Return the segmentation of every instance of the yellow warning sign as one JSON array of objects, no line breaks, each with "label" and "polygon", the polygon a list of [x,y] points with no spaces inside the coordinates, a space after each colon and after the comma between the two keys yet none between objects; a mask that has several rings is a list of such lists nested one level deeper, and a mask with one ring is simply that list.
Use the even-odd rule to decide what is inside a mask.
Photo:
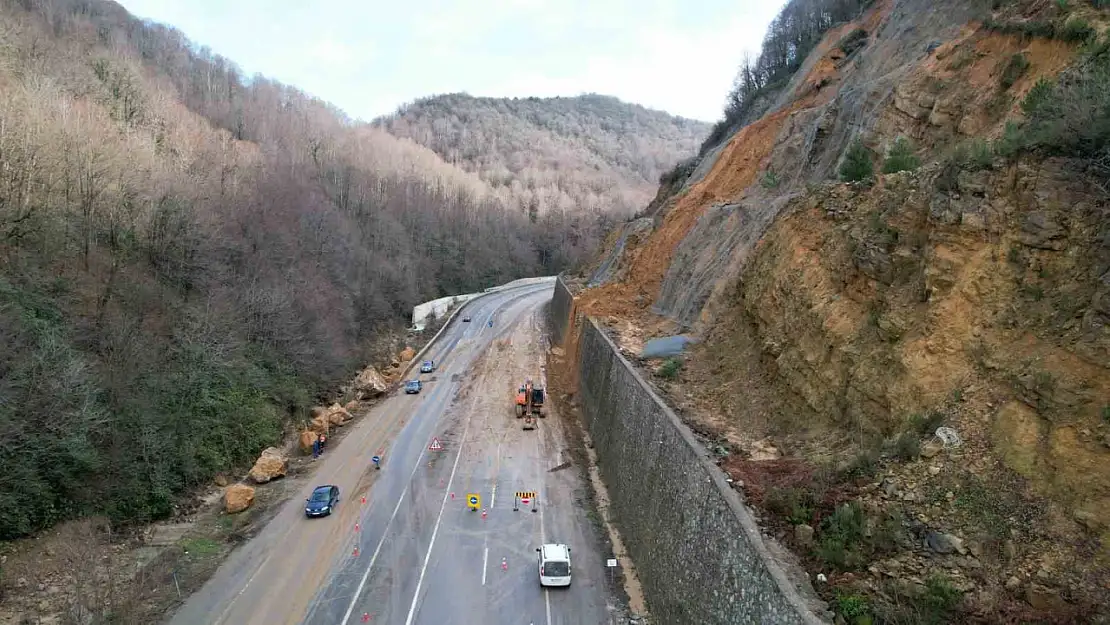
[{"label": "yellow warning sign", "polygon": [[537,496],[535,491],[516,491],[516,497],[520,499],[533,499]]},{"label": "yellow warning sign", "polygon": [[469,508],[476,509],[480,508],[481,502],[480,497],[477,493],[472,493],[467,495],[467,503]]}]

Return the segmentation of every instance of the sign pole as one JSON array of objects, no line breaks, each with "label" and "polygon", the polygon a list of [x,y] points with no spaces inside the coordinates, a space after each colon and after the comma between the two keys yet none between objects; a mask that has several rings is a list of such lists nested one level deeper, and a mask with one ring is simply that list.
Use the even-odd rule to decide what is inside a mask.
[{"label": "sign pole", "polygon": [[518,512],[519,508],[519,496],[515,494],[514,499],[514,506],[513,510]]}]

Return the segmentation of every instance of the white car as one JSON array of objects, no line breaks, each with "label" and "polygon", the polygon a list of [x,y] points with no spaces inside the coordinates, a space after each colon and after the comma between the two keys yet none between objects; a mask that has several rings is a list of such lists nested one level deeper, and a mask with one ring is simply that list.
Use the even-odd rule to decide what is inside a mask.
[{"label": "white car", "polygon": [[538,571],[541,586],[552,586],[565,587],[571,585],[571,551],[568,545],[562,544],[545,544],[535,550],[539,553],[538,562]]}]

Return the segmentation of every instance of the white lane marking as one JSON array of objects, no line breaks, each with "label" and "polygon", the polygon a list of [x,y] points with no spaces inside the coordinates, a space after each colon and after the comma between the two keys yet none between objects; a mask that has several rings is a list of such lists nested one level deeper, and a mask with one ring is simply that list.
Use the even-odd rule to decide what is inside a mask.
[{"label": "white lane marking", "polygon": [[484,548],[482,579],[482,586],[486,585],[487,574],[488,562],[488,546]]},{"label": "white lane marking", "polygon": [[493,484],[491,488],[490,509],[493,510],[496,497],[497,487],[497,481],[499,472],[500,460],[500,454],[502,438],[498,443],[495,458],[496,459],[493,480]]},{"label": "white lane marking", "polygon": [[412,484],[415,473],[422,464],[422,460],[426,451],[426,447],[423,447],[407,483],[396,505],[377,545],[371,559],[364,573],[348,608],[345,613],[341,622],[345,625],[351,616],[368,579],[370,573],[379,555],[386,538],[389,534],[389,529],[397,515],[403,501]]},{"label": "white lane marking", "polygon": [[418,578],[418,582],[406,621],[406,625],[411,625],[416,612],[416,607],[420,596],[420,592],[432,551],[436,541],[446,503],[448,499],[461,457],[466,441],[471,419],[470,413],[467,419],[458,448],[456,457],[441,504],[429,546]]}]

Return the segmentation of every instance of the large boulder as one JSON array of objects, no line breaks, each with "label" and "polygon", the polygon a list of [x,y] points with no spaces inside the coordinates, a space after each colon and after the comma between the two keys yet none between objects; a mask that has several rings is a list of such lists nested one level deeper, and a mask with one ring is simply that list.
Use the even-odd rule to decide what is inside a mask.
[{"label": "large boulder", "polygon": [[353,400],[348,402],[344,405],[344,409],[353,414],[359,410],[361,406],[360,402],[357,400]]},{"label": "large boulder", "polygon": [[399,359],[402,363],[406,363],[412,361],[416,354],[415,350],[411,347],[407,347],[399,353]]},{"label": "large boulder", "polygon": [[253,502],[255,494],[255,488],[245,484],[233,484],[227,488],[224,494],[224,503],[226,512],[230,514],[234,514],[247,509]]},{"label": "large boulder", "polygon": [[318,434],[323,434],[327,435],[330,431],[330,423],[326,415],[321,415],[323,416],[316,417],[311,420],[309,424],[309,429]]},{"label": "large boulder", "polygon": [[250,471],[249,476],[255,483],[262,484],[286,475],[288,463],[287,460],[279,449],[272,447],[265,449]]},{"label": "large boulder", "polygon": [[353,382],[353,389],[360,399],[376,397],[384,393],[388,390],[388,383],[381,373],[371,365],[362,370]]},{"label": "large boulder", "polygon": [[302,452],[307,454],[311,453],[313,449],[313,444],[318,438],[318,433],[311,430],[306,430],[300,433],[299,442]]},{"label": "large boulder", "polygon": [[337,403],[334,403],[329,409],[327,415],[328,421],[331,425],[340,426],[344,425],[352,419],[352,415],[343,407]]}]

